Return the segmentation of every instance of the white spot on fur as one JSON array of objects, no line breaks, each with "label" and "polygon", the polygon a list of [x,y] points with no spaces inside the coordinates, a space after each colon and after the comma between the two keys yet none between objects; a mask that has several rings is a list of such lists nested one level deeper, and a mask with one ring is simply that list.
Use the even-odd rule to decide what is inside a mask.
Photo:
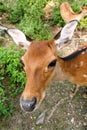
[{"label": "white spot on fur", "polygon": [[85,51],[81,53],[82,55],[85,54]]},{"label": "white spot on fur", "polygon": [[87,78],[87,74],[83,74],[83,77],[86,78]]},{"label": "white spot on fur", "polygon": [[75,68],[79,67],[77,66],[79,65],[75,64]]},{"label": "white spot on fur", "polygon": [[78,49],[79,51],[83,49],[80,49],[82,48]]},{"label": "white spot on fur", "polygon": [[82,60],[80,63],[80,66],[83,66],[84,62]]}]

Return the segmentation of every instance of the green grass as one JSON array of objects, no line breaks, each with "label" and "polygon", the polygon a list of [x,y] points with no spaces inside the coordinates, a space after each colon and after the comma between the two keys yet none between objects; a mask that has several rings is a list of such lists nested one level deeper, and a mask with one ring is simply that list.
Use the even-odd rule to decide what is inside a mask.
[{"label": "green grass", "polygon": [[25,73],[22,68],[23,66],[20,62],[21,56],[22,56],[24,52],[20,50],[21,51],[17,50],[16,50],[11,47],[8,48],[8,49],[4,47],[0,47],[0,118],[2,117],[6,117],[12,113],[13,112],[14,100],[15,96],[16,96],[23,91],[23,87],[25,86]]},{"label": "green grass", "polygon": [[40,40],[44,39],[48,39],[51,38],[52,34],[50,30],[49,25],[45,23],[44,24],[42,19],[44,14],[42,9],[45,7],[47,0],[43,0],[42,2],[39,0],[35,1],[29,0],[31,1],[27,0],[26,1],[20,0],[20,1],[18,0],[17,2],[17,6],[15,10],[12,10],[14,11],[10,14],[9,19],[12,23],[17,23],[17,25],[25,34],[33,39]]}]

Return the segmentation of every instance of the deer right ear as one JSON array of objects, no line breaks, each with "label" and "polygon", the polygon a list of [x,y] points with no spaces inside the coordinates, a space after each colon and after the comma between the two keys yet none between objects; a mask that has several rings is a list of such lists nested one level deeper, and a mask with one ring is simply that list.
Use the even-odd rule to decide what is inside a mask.
[{"label": "deer right ear", "polygon": [[31,40],[32,39],[28,38],[28,41],[24,33],[21,31],[17,29],[11,28],[13,29],[5,27],[1,25],[0,26],[0,30],[6,31],[13,39],[15,43],[23,48],[28,49],[29,45],[31,44]]},{"label": "deer right ear", "polygon": [[27,40],[25,34],[21,31],[17,29],[8,29],[7,32],[13,39],[16,44],[26,49],[28,48],[31,43],[31,42]]},{"label": "deer right ear", "polygon": [[74,21],[71,21],[65,25],[59,33],[54,37],[55,43],[57,47],[57,50],[65,46],[66,45],[67,45],[68,40],[71,40],[75,30],[78,24],[78,21],[76,20],[72,20]]}]

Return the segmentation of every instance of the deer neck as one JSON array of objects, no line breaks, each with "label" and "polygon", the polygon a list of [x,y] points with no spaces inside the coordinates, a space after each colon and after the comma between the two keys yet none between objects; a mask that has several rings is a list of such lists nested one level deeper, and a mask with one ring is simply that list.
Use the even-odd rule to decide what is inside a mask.
[{"label": "deer neck", "polygon": [[60,81],[67,80],[67,76],[64,72],[62,68],[62,66],[63,60],[60,58],[58,58],[58,61],[56,66],[52,77],[52,81]]}]

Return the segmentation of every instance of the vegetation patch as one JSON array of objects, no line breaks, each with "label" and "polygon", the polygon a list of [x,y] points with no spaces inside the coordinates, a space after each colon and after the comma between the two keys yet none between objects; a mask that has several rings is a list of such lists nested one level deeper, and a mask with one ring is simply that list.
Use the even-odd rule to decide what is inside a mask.
[{"label": "vegetation patch", "polygon": [[[7,7],[5,3],[6,3],[5,0],[0,0],[3,2],[0,5],[0,10],[4,10],[8,12],[9,12],[9,17],[8,17],[11,23],[16,24],[25,34],[33,39],[37,40],[48,39],[52,38],[51,27],[51,26],[56,25],[60,26],[64,26],[65,23],[64,22],[60,14],[60,4],[63,2],[65,2],[65,0],[58,0],[58,6],[54,7],[53,15],[51,19],[49,20],[48,18],[45,22],[44,17],[44,13],[43,9],[46,5],[49,0],[42,0],[44,1],[39,0],[35,1],[37,0],[16,0],[16,2],[14,2],[14,6],[15,5],[13,9],[12,4],[13,2],[7,2]],[[79,12],[81,7],[84,3],[87,4],[87,0],[82,1],[74,0],[72,2],[69,0],[68,1],[72,8],[75,12]],[[87,18],[83,18],[85,19],[83,21],[82,19],[79,25],[79,28],[85,28],[83,27],[87,26]],[[85,25],[84,23],[85,20]]]},{"label": "vegetation patch", "polygon": [[13,105],[14,101],[13,101],[15,96],[16,96],[20,93],[21,93],[25,84],[25,73],[22,68],[23,66],[20,61],[21,57],[22,56],[24,52],[20,50],[21,51],[17,50],[16,50],[11,47],[8,48],[8,49],[4,47],[0,47],[0,117],[6,117],[12,113],[14,104]]}]

